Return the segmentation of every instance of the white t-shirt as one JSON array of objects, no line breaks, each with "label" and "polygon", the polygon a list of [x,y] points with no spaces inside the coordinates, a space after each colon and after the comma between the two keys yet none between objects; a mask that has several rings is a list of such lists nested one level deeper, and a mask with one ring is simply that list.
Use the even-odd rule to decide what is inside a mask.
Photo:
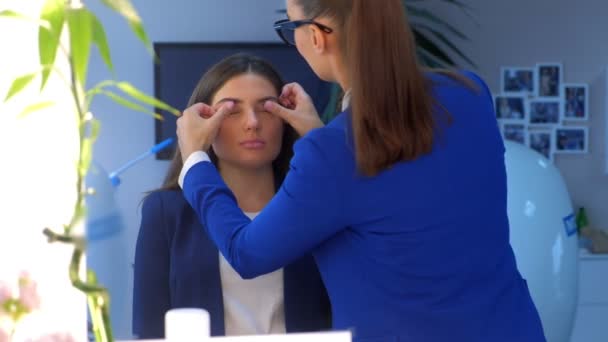
[{"label": "white t-shirt", "polygon": [[[220,275],[223,295],[225,332],[226,336],[260,334],[281,334],[286,332],[284,306],[283,269],[251,279],[243,280],[220,253]],[[252,220],[259,213],[245,213]]]}]

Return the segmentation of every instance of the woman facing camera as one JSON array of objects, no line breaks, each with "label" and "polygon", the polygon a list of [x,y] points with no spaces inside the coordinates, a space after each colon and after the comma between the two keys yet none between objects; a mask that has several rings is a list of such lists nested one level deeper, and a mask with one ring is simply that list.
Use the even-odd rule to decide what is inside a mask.
[{"label": "woman facing camera", "polygon": [[[164,315],[169,309],[189,307],[202,308],[211,313],[211,335],[237,335],[316,331],[330,328],[330,308],[328,298],[313,258],[307,255],[274,272],[247,280],[242,279],[221,254],[208,236],[179,188],[178,179],[182,164],[182,158],[177,148],[162,187],[146,196],[143,203],[141,224],[136,246],[134,279],[133,332],[140,338],[164,338]],[[229,102],[233,103],[230,113],[223,121],[210,151],[210,157],[244,213],[253,219],[271,199],[281,184],[289,166],[295,133],[282,119],[264,110],[265,101],[277,101],[284,84],[276,70],[264,60],[249,55],[239,54],[225,59],[214,66],[201,78],[189,102],[189,106],[202,102],[217,107]]]}]

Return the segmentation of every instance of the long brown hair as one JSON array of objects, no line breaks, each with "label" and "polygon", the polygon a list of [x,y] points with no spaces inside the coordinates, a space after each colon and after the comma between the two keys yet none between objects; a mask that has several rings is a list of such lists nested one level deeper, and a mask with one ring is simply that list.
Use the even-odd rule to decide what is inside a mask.
[{"label": "long brown hair", "polygon": [[[364,175],[374,175],[400,161],[410,161],[432,151],[437,126],[436,117],[433,112],[435,105],[439,105],[432,96],[432,83],[417,60],[415,41],[401,0],[296,0],[307,19],[325,16],[332,19],[341,35],[340,47],[348,70],[351,89],[352,126],[357,167]],[[461,80],[464,78],[447,71],[440,72]],[[449,112],[442,110],[447,122],[450,122]]]},{"label": "long brown hair", "polygon": [[[219,89],[230,80],[243,74],[253,73],[267,79],[274,87],[278,94],[280,94],[284,85],[284,81],[278,72],[265,60],[249,54],[239,53],[226,58],[222,60],[213,66],[201,77],[190,98],[187,105],[189,107],[194,104],[200,102],[210,104],[210,102]],[[289,168],[289,162],[293,154],[292,150],[293,144],[297,137],[295,130],[285,123],[281,149],[278,156],[272,163],[276,187],[278,188],[282,182]],[[178,178],[183,166],[182,157],[178,147],[177,148],[162,185],[159,190],[179,190]],[[212,149],[209,150],[209,156],[212,162],[217,166],[218,159]]]}]

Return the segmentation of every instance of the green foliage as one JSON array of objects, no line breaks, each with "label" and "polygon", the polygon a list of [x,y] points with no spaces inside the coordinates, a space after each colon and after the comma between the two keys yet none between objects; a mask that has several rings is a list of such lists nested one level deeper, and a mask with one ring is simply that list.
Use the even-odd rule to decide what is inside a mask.
[{"label": "green foliage", "polygon": [[[78,237],[73,235],[74,227],[85,219],[86,211],[84,196],[93,192],[83,183],[93,159],[93,147],[100,130],[100,124],[89,110],[95,95],[104,95],[125,108],[149,114],[160,119],[160,115],[145,106],[152,106],[179,115],[180,111],[165,103],[139,90],[128,82],[109,80],[103,81],[86,91],[86,85],[91,49],[94,44],[110,72],[114,71],[109,45],[103,25],[96,16],[78,1],[54,0],[46,0],[41,9],[39,18],[31,18],[10,9],[1,11],[0,17],[30,21],[38,26],[39,70],[16,77],[4,98],[5,102],[10,100],[26,89],[36,78],[41,77],[41,92],[44,88],[52,72],[56,72],[64,79],[72,95],[77,115],[80,147],[77,166],[77,198],[70,222],[62,226],[62,233],[57,233],[46,227],[43,232],[50,242],[60,242],[73,244],[74,250],[69,267],[69,276],[73,286],[86,293],[96,341],[103,342],[113,341],[108,308],[109,297],[106,289],[97,283],[93,272],[89,270],[87,279],[81,281],[79,271],[86,244]],[[154,56],[152,45],[144,29],[142,21],[130,0],[100,0],[107,6],[126,19],[132,31]],[[69,80],[57,71],[54,64],[59,50],[69,61],[70,71]],[[54,101],[32,102],[18,116],[23,117],[31,113],[55,105]],[[62,46],[61,36],[65,26],[69,33],[69,46]],[[5,303],[6,308],[14,311],[19,314],[17,303]]]},{"label": "green foliage", "polygon": [[[65,1],[61,0],[46,0],[41,13],[41,20],[49,23],[49,29],[41,26],[39,29],[39,41],[38,41],[40,61],[40,66],[54,65],[55,60],[60,41],[60,36],[64,25],[66,8]],[[44,69],[42,72],[42,78],[41,89],[43,89],[50,75],[51,69]]]},{"label": "green foliage", "polygon": [[[424,7],[428,0],[403,0],[404,5],[408,14],[411,24],[413,33],[416,40],[417,51],[420,61],[425,65],[431,67],[454,67],[458,66],[451,56],[454,54],[458,56],[471,66],[476,67],[475,63],[463,53],[451,39],[450,37],[458,39],[462,41],[467,41],[468,37],[455,27],[439,17]],[[472,17],[470,13],[472,9],[468,5],[456,0],[440,0]]]}]

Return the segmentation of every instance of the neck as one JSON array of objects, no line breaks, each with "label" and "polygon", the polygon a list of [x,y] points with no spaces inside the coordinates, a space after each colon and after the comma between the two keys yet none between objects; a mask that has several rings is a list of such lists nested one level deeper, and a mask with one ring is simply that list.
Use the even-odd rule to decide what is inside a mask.
[{"label": "neck", "polygon": [[219,167],[220,173],[224,181],[236,197],[239,207],[245,212],[259,212],[270,200],[274,196],[275,192],[274,173],[271,165],[259,168],[248,168],[238,167],[226,162],[219,161]]},{"label": "neck", "polygon": [[334,76],[335,80],[341,87],[344,92],[350,89],[350,82],[348,72],[345,64],[343,60],[340,56],[335,56],[329,61],[332,65],[332,69],[334,70]]}]

